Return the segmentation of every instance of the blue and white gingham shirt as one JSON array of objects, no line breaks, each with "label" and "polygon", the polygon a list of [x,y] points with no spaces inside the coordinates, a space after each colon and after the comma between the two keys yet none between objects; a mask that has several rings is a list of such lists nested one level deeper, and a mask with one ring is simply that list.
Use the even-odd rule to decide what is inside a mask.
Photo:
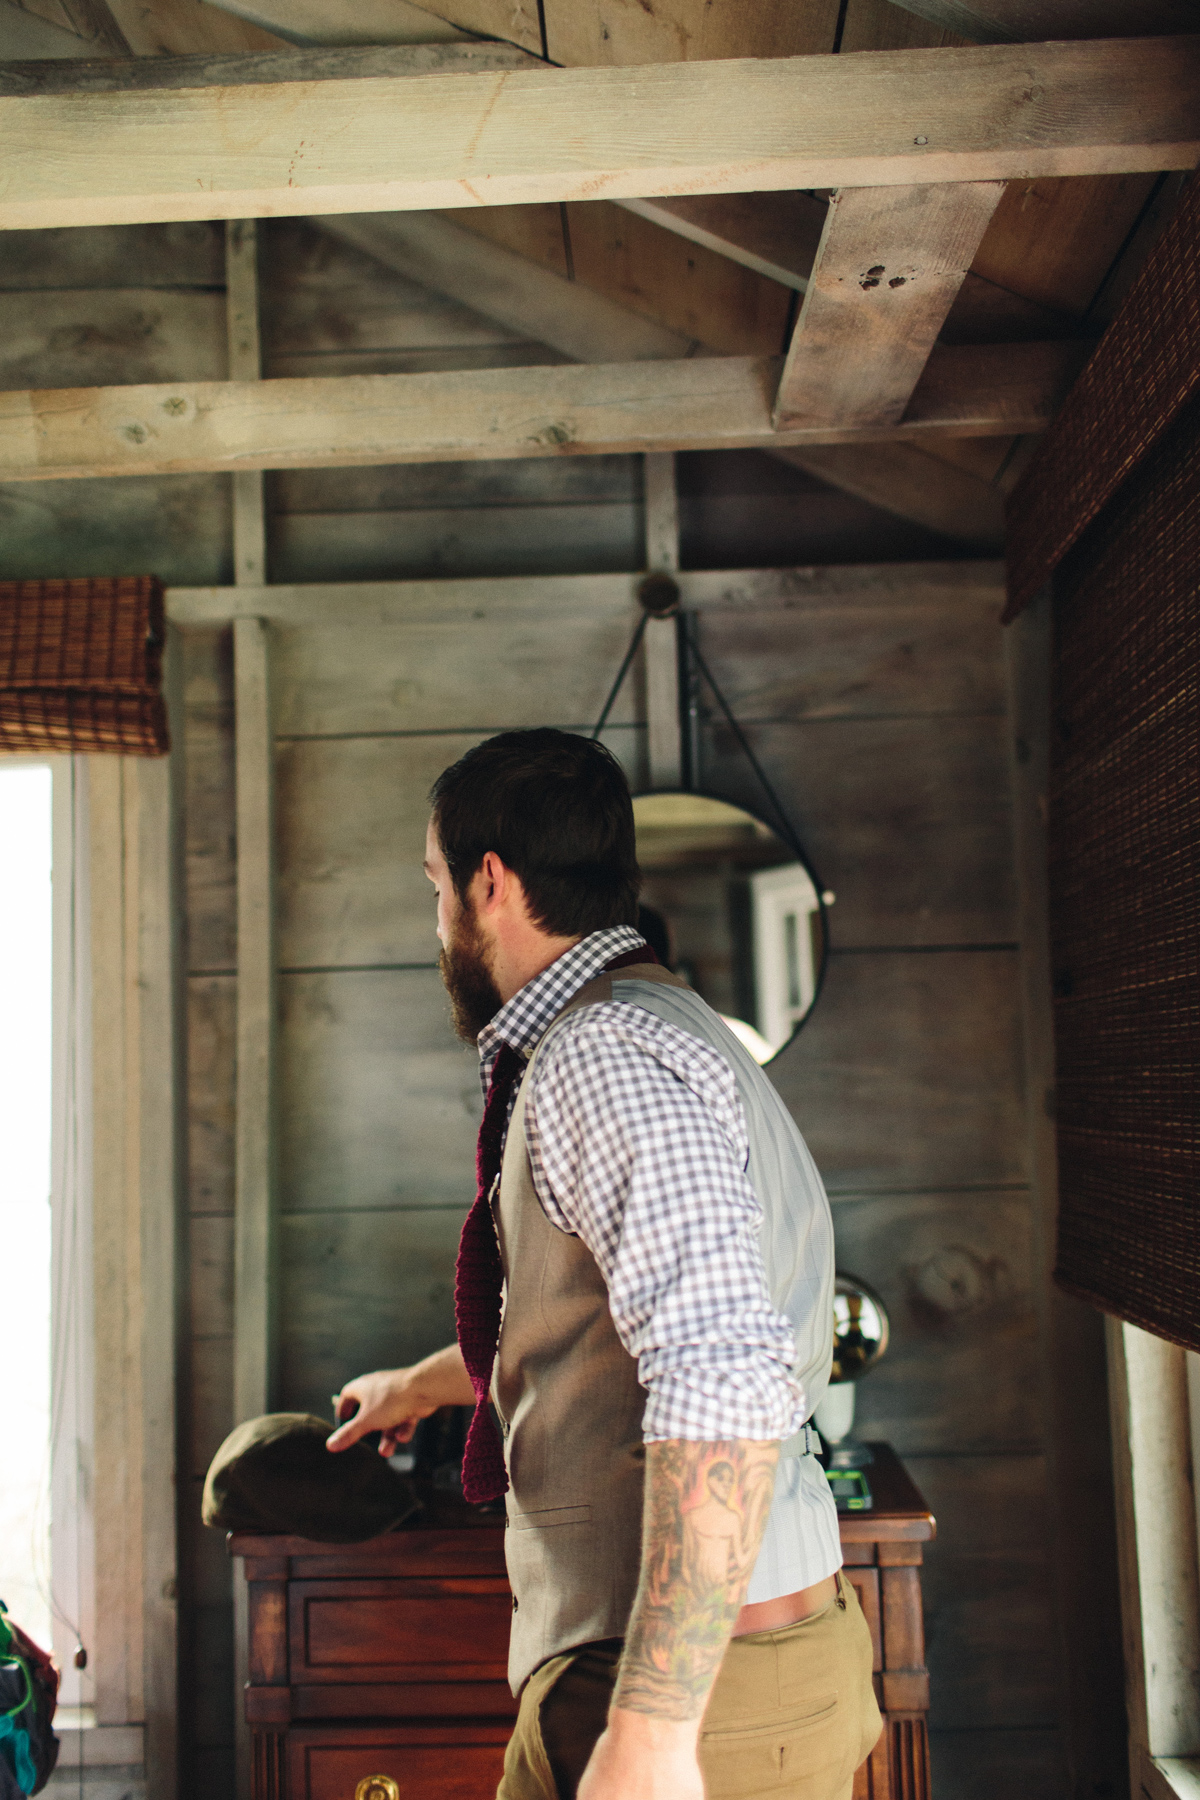
[{"label": "blue and white gingham shirt", "polygon": [[[536,1193],[553,1225],[582,1239],[607,1281],[614,1324],[649,1394],[642,1431],[646,1440],[786,1439],[804,1423],[804,1397],[792,1375],[796,1349],[791,1324],[771,1303],[759,1240],[763,1214],[746,1174],[750,1147],[733,1069],[708,1044],[636,1005],[609,1002],[584,1009],[565,1020],[537,1063],[526,1100],[526,1133]],[[501,1043],[528,1052],[569,1000],[612,959],[645,941],[629,926],[591,933],[513,996],[478,1035],[485,1096]]]}]

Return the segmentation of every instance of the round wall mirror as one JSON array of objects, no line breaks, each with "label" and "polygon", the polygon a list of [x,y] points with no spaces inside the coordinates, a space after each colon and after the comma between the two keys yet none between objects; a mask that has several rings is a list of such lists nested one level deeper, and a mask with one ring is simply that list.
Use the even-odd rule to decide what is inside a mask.
[{"label": "round wall mirror", "polygon": [[889,1320],[887,1310],[880,1296],[858,1277],[838,1271],[835,1281],[834,1316],[834,1358],[830,1379],[833,1384],[856,1381],[874,1367],[886,1351],[889,1337]]},{"label": "round wall mirror", "polygon": [[739,806],[695,792],[660,791],[633,798],[638,860],[643,874],[639,928],[665,965],[676,971],[717,1011],[761,1065],[781,1051],[810,1012],[819,986],[825,946],[821,901],[810,875],[792,848],[771,826]]}]

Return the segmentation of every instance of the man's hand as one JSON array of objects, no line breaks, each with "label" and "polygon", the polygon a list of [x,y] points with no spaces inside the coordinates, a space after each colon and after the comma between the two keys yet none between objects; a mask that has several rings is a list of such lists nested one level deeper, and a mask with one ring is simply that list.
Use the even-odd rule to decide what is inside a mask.
[{"label": "man's hand", "polygon": [[399,1446],[410,1441],[418,1423],[444,1405],[474,1405],[475,1395],[457,1345],[452,1345],[411,1367],[368,1374],[346,1383],[337,1397],[336,1412],[339,1418],[349,1402],[358,1401],[358,1412],[332,1433],[325,1446],[332,1452],[341,1452],[371,1432],[382,1432],[378,1450],[385,1458],[394,1454]]},{"label": "man's hand", "polygon": [[607,1728],[598,1740],[577,1791],[578,1800],[704,1800],[704,1785],[697,1758],[699,1723],[661,1720],[612,1708]]},{"label": "man's hand", "polygon": [[579,1800],[703,1800],[704,1788],[697,1757],[700,1723],[746,1593],[772,1501],[779,1446],[776,1442],[667,1440],[647,1445],[641,1573],[606,1729],[598,1741],[579,1787]]}]

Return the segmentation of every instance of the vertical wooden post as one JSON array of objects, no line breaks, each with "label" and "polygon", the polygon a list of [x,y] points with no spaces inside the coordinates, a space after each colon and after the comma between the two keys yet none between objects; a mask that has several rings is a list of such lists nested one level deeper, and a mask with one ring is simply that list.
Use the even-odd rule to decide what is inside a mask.
[{"label": "vertical wooden post", "polygon": [[[680,724],[678,625],[676,617],[648,620],[644,641],[650,787],[661,790],[680,787],[682,779],[682,749]],[[646,567],[650,573],[675,573],[679,567],[679,525],[674,452],[644,454],[644,490]]]},{"label": "vertical wooden post", "polygon": [[[238,960],[235,1179],[234,1412],[237,1423],[270,1411],[272,1403],[274,1260],[274,1085],[276,1000],[274,918],[273,769],[269,627],[256,617],[234,621],[236,768]],[[235,1738],[238,1800],[249,1795],[251,1742],[245,1715],[248,1625],[245,1583],[235,1582]]]},{"label": "vertical wooden post", "polygon": [[272,740],[268,627],[260,619],[246,618],[234,621],[235,671],[238,951],[234,1408],[237,1421],[266,1412],[271,1401],[271,1294],[272,1258],[274,1029],[275,1017]]},{"label": "vertical wooden post", "polygon": [[183,748],[180,657],[175,632],[168,632],[164,685],[176,748],[169,759],[136,759],[125,773],[133,878],[128,889],[136,898],[136,1127],[130,1135],[138,1172],[140,1211],[139,1275],[142,1378],[142,1541],[145,1762],[148,1790],[163,1800],[174,1800],[178,1778],[178,1506],[189,1485],[178,1478],[181,1450],[177,1404],[180,1373],[185,1173],[182,899]]},{"label": "vertical wooden post", "polygon": [[[257,380],[261,375],[257,234],[256,220],[227,220],[226,226],[227,337],[229,379]],[[266,545],[263,472],[249,471],[232,475],[234,567],[236,585],[260,585],[266,581]]]},{"label": "vertical wooden post", "polygon": [[[238,985],[235,1222],[234,1414],[236,1422],[268,1411],[271,1403],[274,1171],[273,1148],[275,992],[273,865],[273,739],[270,704],[269,633],[263,621],[246,617],[235,621],[235,710],[238,866]],[[257,225],[253,219],[226,222],[227,335],[230,379],[253,380],[261,376]],[[264,476],[257,470],[232,475],[233,561],[236,586],[259,586],[267,580]],[[250,1800],[252,1747],[245,1709],[249,1624],[245,1582],[234,1582],[235,1772],[237,1800]]]}]

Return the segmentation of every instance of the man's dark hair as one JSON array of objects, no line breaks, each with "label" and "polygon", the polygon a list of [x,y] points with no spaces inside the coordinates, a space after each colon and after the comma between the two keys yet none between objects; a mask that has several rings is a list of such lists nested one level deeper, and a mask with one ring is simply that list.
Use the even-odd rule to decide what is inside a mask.
[{"label": "man's dark hair", "polygon": [[493,852],[521,879],[533,921],[554,936],[584,936],[603,927],[636,923],[640,882],[631,796],[625,775],[613,755],[600,744],[561,730],[542,728],[501,733],[470,750],[438,778],[430,793],[436,835],[461,902],[486,853]]}]

